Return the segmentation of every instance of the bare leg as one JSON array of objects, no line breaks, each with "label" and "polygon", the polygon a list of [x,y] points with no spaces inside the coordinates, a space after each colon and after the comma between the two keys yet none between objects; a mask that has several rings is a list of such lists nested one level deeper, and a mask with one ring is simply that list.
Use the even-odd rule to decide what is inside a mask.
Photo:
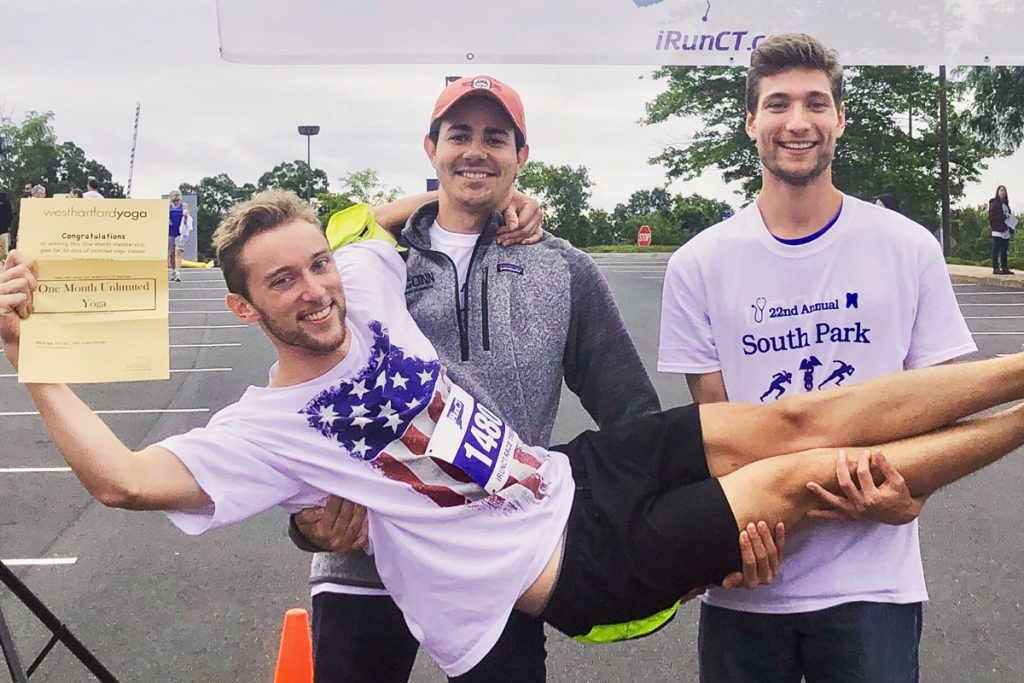
[{"label": "bare leg", "polygon": [[931,431],[983,410],[1024,397],[1024,353],[1007,357],[894,373],[852,386],[788,397],[768,406],[727,403],[703,404],[700,411],[705,449],[712,476],[721,476],[762,458],[831,446],[865,446],[885,443]]},{"label": "bare leg", "polygon": [[[877,446],[905,479],[913,496],[927,495],[991,463],[1024,444],[1024,405],[1018,405],[997,414],[959,423],[937,431]],[[814,481],[834,492],[839,491],[835,473],[836,448],[824,448],[759,460],[719,479],[740,529],[750,521],[764,520],[772,524],[783,521],[790,530],[807,524],[806,512],[821,504],[806,488],[807,482]],[[853,474],[861,448],[848,449],[848,462]]]},{"label": "bare leg", "polygon": [[181,265],[183,257],[183,251],[176,249],[174,251],[174,271],[181,271]]}]

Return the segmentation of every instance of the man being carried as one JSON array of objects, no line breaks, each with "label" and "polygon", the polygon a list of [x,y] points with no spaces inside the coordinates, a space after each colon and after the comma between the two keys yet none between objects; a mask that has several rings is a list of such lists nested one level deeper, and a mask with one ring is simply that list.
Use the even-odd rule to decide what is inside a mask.
[{"label": "man being carried", "polygon": [[[725,403],[672,409],[611,429],[586,433],[552,451],[521,444],[511,427],[449,379],[434,350],[405,310],[405,264],[393,248],[381,242],[363,242],[331,253],[314,212],[291,193],[270,190],[233,209],[214,238],[229,291],[227,305],[241,321],[259,324],[279,353],[268,387],[250,387],[239,401],[216,414],[208,425],[132,453],[66,385],[25,385],[59,451],[92,495],[109,507],[168,510],[173,523],[192,534],[239,521],[275,505],[297,509],[319,504],[331,493],[366,506],[377,569],[416,637],[450,676],[469,673],[492,649],[512,609],[539,616],[569,635],[588,634],[595,626],[637,619],[667,608],[690,589],[717,581],[741,565],[737,533],[753,519],[799,527],[820,501],[807,483],[815,482],[834,494],[850,487],[853,473],[864,490],[878,485],[921,497],[1001,457],[1024,442],[1024,409],[1018,406],[971,422],[957,420],[1024,395],[1024,355],[901,373],[847,388],[805,394],[764,406]],[[8,359],[17,368],[20,320],[31,315],[35,281],[30,260],[14,251],[0,277],[0,333]],[[885,449],[848,461],[840,446]]]}]

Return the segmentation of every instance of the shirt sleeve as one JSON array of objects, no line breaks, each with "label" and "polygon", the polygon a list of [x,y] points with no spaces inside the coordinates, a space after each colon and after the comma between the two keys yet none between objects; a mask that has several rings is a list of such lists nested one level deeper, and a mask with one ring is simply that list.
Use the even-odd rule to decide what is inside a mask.
[{"label": "shirt sleeve", "polygon": [[404,301],[407,272],[405,261],[394,246],[380,240],[367,240],[343,246],[333,253],[340,272],[344,288],[353,290],[362,289],[370,293],[384,291],[391,295],[398,295]]},{"label": "shirt sleeve", "polygon": [[168,511],[167,515],[173,524],[187,534],[197,535],[211,529],[236,523],[274,506],[284,504],[301,493],[303,484],[275,465],[278,460],[274,454],[244,438],[239,430],[229,429],[225,426],[208,426],[166,439],[158,444],[173,453],[188,469],[199,485],[213,502],[211,506],[200,510]]},{"label": "shirt sleeve", "polygon": [[571,318],[563,358],[563,368],[566,385],[578,396],[584,408],[601,429],[660,410],[660,403],[655,389],[624,323],[607,282],[594,261],[589,255],[570,247],[562,252],[570,271]]},{"label": "shirt sleeve", "polygon": [[956,300],[948,270],[937,243],[929,239],[919,251],[919,280],[917,310],[912,331],[910,348],[903,365],[907,369],[925,367],[945,362],[977,351],[977,347]]},{"label": "shirt sleeve", "polygon": [[660,372],[702,374],[719,371],[721,366],[709,315],[706,289],[695,253],[691,248],[684,246],[671,257],[668,264],[663,287],[658,363],[657,368]]}]

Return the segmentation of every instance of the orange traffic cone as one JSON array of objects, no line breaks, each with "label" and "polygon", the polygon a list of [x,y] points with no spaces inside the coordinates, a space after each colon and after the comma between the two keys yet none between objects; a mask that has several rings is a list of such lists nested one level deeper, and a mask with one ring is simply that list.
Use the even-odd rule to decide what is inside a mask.
[{"label": "orange traffic cone", "polygon": [[313,683],[313,674],[312,644],[308,615],[305,609],[293,608],[286,611],[273,683]]}]

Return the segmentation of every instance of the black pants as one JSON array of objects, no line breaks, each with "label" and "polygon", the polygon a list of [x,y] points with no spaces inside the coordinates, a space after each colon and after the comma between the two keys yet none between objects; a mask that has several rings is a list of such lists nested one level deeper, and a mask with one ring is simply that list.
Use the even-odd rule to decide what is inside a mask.
[{"label": "black pants", "polygon": [[[390,597],[321,593],[314,596],[312,621],[315,683],[407,683],[415,661],[419,644],[411,634],[398,607]],[[513,612],[498,642],[480,663],[464,675],[450,679],[454,683],[476,683],[506,681],[541,683],[545,682],[545,638],[542,621],[517,612]]]},{"label": "black pants", "polygon": [[992,237],[993,243],[992,256],[993,270],[1007,270],[1008,248],[1010,240],[994,236]]}]

